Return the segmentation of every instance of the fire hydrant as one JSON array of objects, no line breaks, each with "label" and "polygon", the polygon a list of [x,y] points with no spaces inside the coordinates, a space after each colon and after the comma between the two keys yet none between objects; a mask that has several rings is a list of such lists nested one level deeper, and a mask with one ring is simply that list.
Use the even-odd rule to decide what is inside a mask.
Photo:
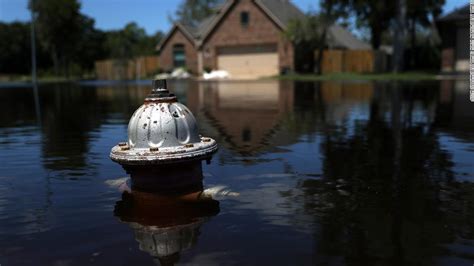
[{"label": "fire hydrant", "polygon": [[123,166],[126,171],[131,175],[132,185],[136,188],[144,190],[166,190],[196,184],[202,180],[201,160],[211,160],[213,154],[217,151],[217,143],[213,138],[199,136],[196,120],[190,110],[184,105],[178,102],[176,96],[168,91],[166,80],[154,80],[152,92],[145,99],[144,104],[135,111],[128,124],[128,141],[120,143],[112,148],[110,158]]}]

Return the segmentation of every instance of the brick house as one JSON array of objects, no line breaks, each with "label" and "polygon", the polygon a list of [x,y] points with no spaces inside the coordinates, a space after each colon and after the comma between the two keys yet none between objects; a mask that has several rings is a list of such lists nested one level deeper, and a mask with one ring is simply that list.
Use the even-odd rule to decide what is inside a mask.
[{"label": "brick house", "polygon": [[228,71],[235,78],[253,78],[264,76],[276,75],[282,72],[294,69],[294,49],[293,44],[284,38],[282,34],[286,28],[290,20],[300,18],[305,15],[288,0],[227,0],[217,12],[196,27],[187,26],[180,23],[175,23],[168,34],[157,47],[159,53],[160,67],[164,70],[169,70],[179,67],[185,67],[194,74],[201,74],[206,69],[219,69]]},{"label": "brick house", "polygon": [[466,5],[447,14],[436,21],[437,26],[442,40],[441,67],[441,72],[468,72],[469,70],[469,14],[470,11],[468,3]]}]

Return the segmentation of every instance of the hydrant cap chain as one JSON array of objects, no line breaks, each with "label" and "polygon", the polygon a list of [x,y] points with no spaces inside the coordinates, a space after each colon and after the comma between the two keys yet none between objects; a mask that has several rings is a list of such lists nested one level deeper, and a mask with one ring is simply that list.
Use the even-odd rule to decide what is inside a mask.
[{"label": "hydrant cap chain", "polygon": [[200,137],[195,117],[187,107],[177,101],[176,96],[168,91],[166,80],[154,80],[152,92],[146,97],[143,105],[137,109],[130,119],[128,127],[128,142],[119,144],[112,148],[110,156],[112,160],[124,165],[131,165],[160,164],[181,161],[208,159],[217,149],[217,144],[213,139]]}]

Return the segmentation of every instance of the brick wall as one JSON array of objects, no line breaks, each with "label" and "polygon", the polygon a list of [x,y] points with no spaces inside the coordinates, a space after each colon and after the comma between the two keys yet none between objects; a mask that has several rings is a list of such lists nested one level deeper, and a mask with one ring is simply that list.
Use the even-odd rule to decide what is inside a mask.
[{"label": "brick wall", "polygon": [[189,70],[193,73],[198,73],[197,52],[193,44],[179,29],[180,28],[175,28],[170,38],[162,48],[160,52],[159,60],[161,69],[167,71],[172,70],[175,68],[173,64],[173,46],[176,44],[183,44],[185,49],[186,59],[186,65]]},{"label": "brick wall", "polygon": [[[217,69],[217,51],[219,47],[227,46],[246,45],[273,44],[277,44],[277,50],[279,54],[279,69],[286,68],[293,69],[293,63],[294,59],[293,52],[293,46],[290,42],[286,41],[282,35],[282,30],[251,0],[241,0],[236,2],[232,8],[214,29],[212,33],[206,39],[202,48],[203,54],[203,63],[204,67],[208,67],[213,69]],[[240,20],[240,14],[245,11],[249,13],[249,24],[246,26],[242,26]]]}]

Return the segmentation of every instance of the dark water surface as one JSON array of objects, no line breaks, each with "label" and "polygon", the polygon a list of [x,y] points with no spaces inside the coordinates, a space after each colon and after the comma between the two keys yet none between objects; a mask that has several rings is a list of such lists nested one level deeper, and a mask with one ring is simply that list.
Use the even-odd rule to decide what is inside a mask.
[{"label": "dark water surface", "polygon": [[[172,263],[213,265],[473,265],[474,258],[474,104],[468,102],[468,81],[440,81],[413,83],[324,82],[320,83],[302,83],[267,81],[213,83],[173,82],[170,87],[195,114],[202,134],[216,139],[221,146],[210,165],[203,164],[204,187],[214,193],[213,199],[220,203],[220,210],[203,214],[160,207],[161,201],[150,199],[147,208],[134,209],[134,205],[128,205],[119,185],[127,176],[124,170],[108,158],[110,148],[127,137],[127,123],[134,110],[140,106],[150,89],[149,84],[64,84],[42,85],[39,89],[39,106],[35,106],[33,90],[27,87],[0,87],[0,265],[147,265]],[[146,217],[153,211],[173,218],[163,227]],[[139,222],[128,221],[116,207],[125,205]],[[173,254],[164,259],[159,254]],[[174,219],[184,222],[173,225]]]}]

